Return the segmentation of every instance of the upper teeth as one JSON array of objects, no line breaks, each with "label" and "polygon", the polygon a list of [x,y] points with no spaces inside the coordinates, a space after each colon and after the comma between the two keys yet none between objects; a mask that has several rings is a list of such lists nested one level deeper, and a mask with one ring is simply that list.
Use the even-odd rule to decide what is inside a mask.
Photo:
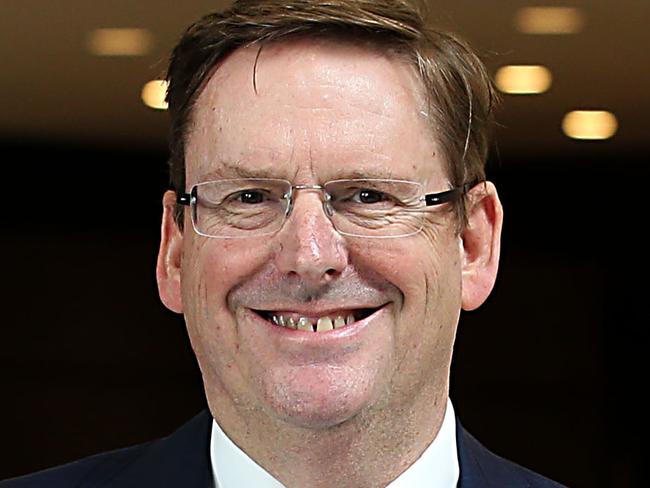
[{"label": "upper teeth", "polygon": [[353,314],[348,314],[346,318],[340,315],[336,316],[333,320],[330,316],[324,316],[317,319],[315,325],[312,319],[305,317],[300,317],[296,322],[292,317],[279,314],[272,314],[271,319],[276,325],[299,330],[319,332],[336,329],[353,323],[355,319]]}]

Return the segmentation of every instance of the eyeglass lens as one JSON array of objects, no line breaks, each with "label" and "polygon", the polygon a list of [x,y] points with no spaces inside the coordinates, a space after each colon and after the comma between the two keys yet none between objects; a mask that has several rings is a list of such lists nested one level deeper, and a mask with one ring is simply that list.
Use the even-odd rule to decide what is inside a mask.
[{"label": "eyeglass lens", "polygon": [[[331,197],[324,201],[324,206],[335,228],[344,235],[367,237],[396,237],[415,234],[423,227],[424,217],[421,184],[413,182],[392,180],[338,180],[326,183],[322,189]],[[291,183],[283,180],[261,179],[240,179],[215,181],[198,184],[196,188],[196,207],[193,216],[195,229],[202,235],[214,237],[249,237],[274,233],[282,227],[288,213],[289,197],[292,193]]]}]

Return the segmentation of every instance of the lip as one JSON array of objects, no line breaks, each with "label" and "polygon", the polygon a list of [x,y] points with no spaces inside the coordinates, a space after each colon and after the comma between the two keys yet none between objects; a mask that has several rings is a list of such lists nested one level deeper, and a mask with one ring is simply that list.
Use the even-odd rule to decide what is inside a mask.
[{"label": "lip", "polygon": [[260,312],[267,313],[275,312],[276,313],[285,313],[294,314],[306,317],[316,317],[331,316],[342,312],[347,313],[351,313],[356,310],[371,309],[378,309],[386,305],[388,302],[380,302],[373,304],[369,304],[351,305],[325,308],[317,307],[308,308],[300,307],[290,307],[285,306],[257,308],[252,309]]},{"label": "lip", "polygon": [[305,331],[287,328],[275,325],[263,318],[251,309],[247,308],[245,310],[246,317],[254,322],[261,327],[263,326],[268,334],[280,340],[312,344],[333,345],[338,342],[351,340],[356,336],[363,334],[375,321],[380,320],[388,311],[391,301],[381,306],[370,315],[349,325],[340,328],[322,332]]}]

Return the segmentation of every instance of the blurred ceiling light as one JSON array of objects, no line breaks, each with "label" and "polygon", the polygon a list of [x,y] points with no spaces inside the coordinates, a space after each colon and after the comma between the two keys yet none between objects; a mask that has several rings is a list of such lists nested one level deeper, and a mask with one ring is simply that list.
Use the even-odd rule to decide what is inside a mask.
[{"label": "blurred ceiling light", "polygon": [[618,122],[614,114],[608,111],[596,110],[575,110],[566,114],[562,123],[562,128],[565,134],[571,138],[585,140],[601,140],[611,138],[617,132],[618,126]]},{"label": "blurred ceiling light", "polygon": [[147,54],[151,51],[153,44],[153,35],[147,29],[133,28],[102,28],[92,31],[89,35],[87,41],[88,50],[93,54],[99,56],[143,56]]},{"label": "blurred ceiling light", "polygon": [[515,25],[518,31],[527,34],[574,34],[579,32],[583,29],[585,22],[584,15],[578,8],[570,7],[525,7],[518,10],[515,17]]},{"label": "blurred ceiling light", "polygon": [[145,84],[143,87],[141,95],[143,101],[145,105],[151,108],[159,110],[165,110],[169,107],[165,99],[168,84],[166,80],[152,80]]},{"label": "blurred ceiling light", "polygon": [[552,83],[552,75],[550,70],[544,66],[536,65],[510,65],[499,68],[494,79],[499,90],[505,93],[512,94],[539,94],[548,91]]}]

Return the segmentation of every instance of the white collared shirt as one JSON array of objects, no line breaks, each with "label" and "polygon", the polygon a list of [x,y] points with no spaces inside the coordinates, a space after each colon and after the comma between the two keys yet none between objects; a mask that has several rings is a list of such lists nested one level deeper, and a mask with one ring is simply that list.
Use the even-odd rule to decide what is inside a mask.
[{"label": "white collared shirt", "polygon": [[[456,430],[454,410],[450,400],[448,399],[444,419],[438,434],[434,440],[414,463],[386,487],[389,488],[456,488],[459,477],[459,468],[456,444]],[[230,440],[213,419],[210,447],[210,456],[215,488],[239,488],[244,487],[267,488],[286,488],[282,484],[253,460]]]}]

